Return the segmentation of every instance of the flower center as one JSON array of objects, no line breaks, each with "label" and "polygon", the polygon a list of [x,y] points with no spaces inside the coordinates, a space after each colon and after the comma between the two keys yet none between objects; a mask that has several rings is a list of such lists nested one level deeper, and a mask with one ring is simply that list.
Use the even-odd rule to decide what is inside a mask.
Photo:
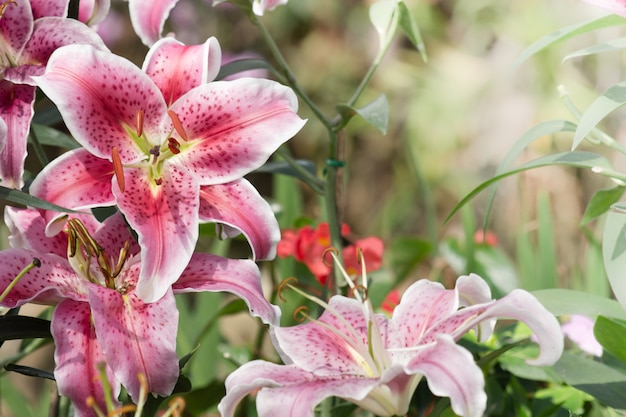
[{"label": "flower center", "polygon": [[[11,45],[6,42],[3,37],[0,37],[0,73],[3,73],[4,68],[14,66],[16,65],[13,58],[15,53],[12,49]],[[8,0],[0,2],[0,21],[4,16],[4,14],[9,6],[14,7],[18,7],[18,6],[15,0]]]},{"label": "flower center", "polygon": [[74,218],[69,220],[67,224],[68,244],[68,259],[74,270],[79,274],[91,282],[97,284],[125,293],[127,289],[125,285],[117,286],[115,280],[120,273],[128,258],[129,246],[129,242],[125,241],[117,259],[114,263],[107,255],[104,248],[91,236],[85,226],[80,220]]},{"label": "flower center", "polygon": [[[161,141],[161,145],[152,145],[153,142],[149,141],[144,132],[144,123],[145,113],[140,109],[136,111],[134,129],[130,127],[126,129],[133,140],[146,155],[146,158],[139,164],[142,166],[147,166],[149,170],[149,175],[156,186],[162,185],[161,168],[164,160],[181,152],[181,143],[171,135],[175,132],[184,142],[188,142],[188,136],[177,114],[171,110],[166,111],[172,122],[172,128],[166,136],[167,141]],[[124,188],[123,165],[120,158],[118,149],[113,147],[111,156],[113,164],[115,176],[121,191],[124,192]]]}]

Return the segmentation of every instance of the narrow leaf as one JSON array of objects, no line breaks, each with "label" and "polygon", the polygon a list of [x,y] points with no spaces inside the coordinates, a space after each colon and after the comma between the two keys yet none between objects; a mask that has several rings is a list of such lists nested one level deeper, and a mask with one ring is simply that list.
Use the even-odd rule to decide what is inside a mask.
[{"label": "narrow leaf", "polygon": [[596,126],[596,125],[612,112],[622,106],[626,103],[626,81],[615,84],[605,90],[589,107],[583,114],[580,120],[573,140],[572,149],[575,149],[582,141]]},{"label": "narrow leaf", "polygon": [[[274,173],[288,175],[293,177],[302,179],[302,175],[287,162],[283,161],[271,161],[266,163],[262,166],[253,172],[262,173]],[[316,166],[314,162],[309,160],[296,160],[295,162],[300,166],[313,175],[315,175],[317,170]]]},{"label": "narrow leaf", "polygon": [[383,51],[386,50],[392,39],[399,25],[399,19],[398,6],[399,0],[379,0],[372,4],[369,10],[369,16],[371,21],[379,35],[380,40],[379,51]]},{"label": "narrow leaf", "polygon": [[617,202],[621,197],[626,189],[626,186],[617,186],[617,187],[597,191],[592,197],[587,206],[580,224],[583,226],[607,212],[613,204]]},{"label": "narrow leaf", "polygon": [[243,59],[230,62],[222,66],[216,78],[218,81],[232,75],[247,71],[261,69],[267,70],[273,73],[277,71],[266,61],[261,59]]},{"label": "narrow leaf", "polygon": [[18,373],[27,376],[42,378],[49,379],[55,381],[54,375],[50,372],[35,368],[27,366],[20,365],[14,364],[9,364],[5,365],[5,370]]},{"label": "narrow leaf", "polygon": [[30,127],[34,132],[40,144],[44,145],[60,147],[60,148],[73,149],[79,148],[80,146],[73,138],[58,130],[47,126],[34,124]]},{"label": "narrow leaf", "polygon": [[80,213],[77,211],[65,208],[30,195],[21,191],[5,187],[0,186],[0,200],[9,201],[18,204],[26,205],[30,207],[53,211],[69,213]]},{"label": "narrow leaf", "polygon": [[4,315],[6,316],[0,316],[0,341],[21,339],[42,338],[52,338],[50,330],[50,321],[34,317],[10,315],[10,316]]},{"label": "narrow leaf", "polygon": [[567,152],[545,156],[521,165],[513,169],[495,176],[476,187],[458,203],[444,221],[444,223],[456,214],[459,210],[479,193],[502,179],[521,172],[528,170],[547,166],[560,165],[591,169],[596,168],[600,168],[604,170],[612,170],[610,162],[604,157],[598,154],[587,152],[577,151],[575,152]]},{"label": "narrow leaf", "polygon": [[569,59],[591,55],[596,54],[608,52],[618,51],[626,48],[626,37],[622,37],[624,38],[613,39],[609,41],[578,50],[565,56],[562,61],[564,62]]},{"label": "narrow leaf", "polygon": [[523,51],[514,64],[514,66],[518,66],[536,53],[548,47],[557,43],[588,32],[599,29],[612,26],[622,25],[626,22],[625,18],[615,15],[609,15],[600,18],[566,27],[551,33],[536,41]]}]

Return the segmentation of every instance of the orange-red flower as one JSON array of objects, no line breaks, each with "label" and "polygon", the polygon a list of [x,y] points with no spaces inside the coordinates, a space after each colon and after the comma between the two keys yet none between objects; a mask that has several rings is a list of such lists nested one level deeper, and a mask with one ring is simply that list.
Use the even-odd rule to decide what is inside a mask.
[{"label": "orange-red flower", "polygon": [[[296,230],[290,229],[283,231],[282,238],[277,247],[277,255],[282,258],[292,256],[298,261],[304,263],[323,286],[332,270],[324,258],[325,253],[331,246],[330,232],[328,223],[320,223],[316,229],[308,225]],[[367,237],[359,240],[343,248],[342,253],[345,268],[349,275],[354,276],[361,275],[360,259],[367,259],[367,269],[371,271],[379,269],[381,265],[384,245],[381,239],[377,237]],[[350,239],[351,231],[348,225],[342,224],[341,236],[346,239]],[[360,256],[358,250],[362,252]]]}]

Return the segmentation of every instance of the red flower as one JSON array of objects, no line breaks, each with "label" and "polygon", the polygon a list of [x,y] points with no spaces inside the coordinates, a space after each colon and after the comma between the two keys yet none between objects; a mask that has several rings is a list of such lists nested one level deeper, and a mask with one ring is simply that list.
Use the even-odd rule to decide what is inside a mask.
[{"label": "red flower", "polygon": [[[298,261],[304,263],[323,286],[331,271],[324,258],[325,251],[332,247],[328,223],[322,223],[315,229],[308,225],[296,230],[290,229],[283,231],[281,240],[277,247],[277,255],[282,258],[292,256]],[[377,237],[367,237],[356,241],[342,250],[342,255],[346,271],[352,276],[361,275],[360,258],[365,259],[368,271],[380,269],[384,245],[381,239]],[[349,238],[351,231],[348,225],[344,224],[341,231],[342,237]],[[358,257],[357,248],[361,250],[362,256]]]}]

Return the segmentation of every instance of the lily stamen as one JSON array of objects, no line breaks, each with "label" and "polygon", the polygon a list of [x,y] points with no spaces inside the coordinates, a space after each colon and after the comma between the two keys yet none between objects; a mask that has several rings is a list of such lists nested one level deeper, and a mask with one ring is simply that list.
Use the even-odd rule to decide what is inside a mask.
[{"label": "lily stamen", "polygon": [[172,121],[173,125],[173,126],[176,131],[184,141],[188,141],[188,137],[186,132],[177,114],[171,110],[168,110],[167,113]]},{"label": "lily stamen", "polygon": [[113,147],[112,152],[112,160],[114,172],[119,187],[121,192],[123,193],[125,189],[125,181],[123,173],[123,168],[122,164],[117,147]]},{"label": "lily stamen", "polygon": [[0,4],[0,19],[2,18],[8,5],[12,4],[16,4],[16,1],[14,0],[8,0]]},{"label": "lily stamen", "polygon": [[180,152],[180,144],[177,140],[172,137],[171,137],[169,138],[168,139],[168,149],[174,154],[179,154]]},{"label": "lily stamen", "polygon": [[137,110],[136,115],[136,132],[138,137],[141,137],[143,133],[143,128],[144,118],[145,114],[144,114],[143,110]]}]

